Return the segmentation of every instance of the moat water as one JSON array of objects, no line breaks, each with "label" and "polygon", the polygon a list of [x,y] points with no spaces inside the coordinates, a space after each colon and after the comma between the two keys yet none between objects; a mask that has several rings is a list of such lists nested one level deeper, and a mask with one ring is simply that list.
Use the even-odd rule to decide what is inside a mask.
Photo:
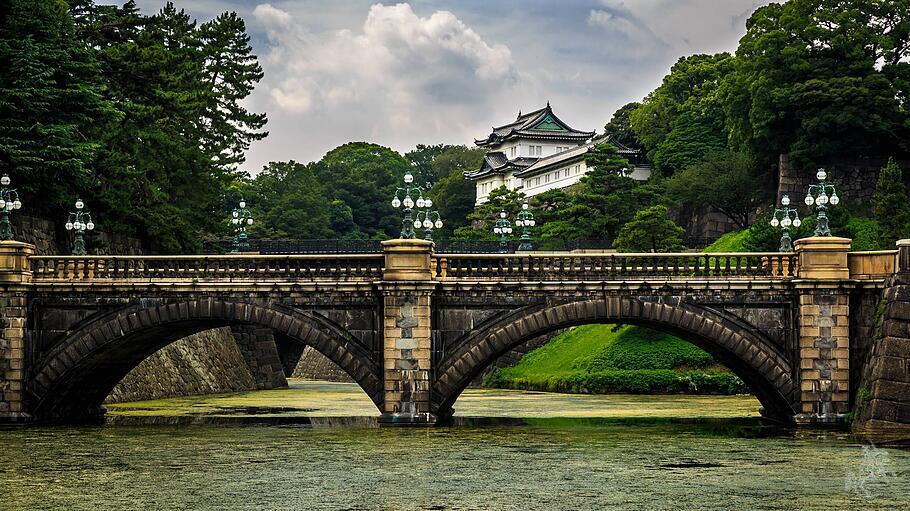
[{"label": "moat water", "polygon": [[376,426],[376,412],[368,398],[353,385],[295,381],[289,389],[111,405],[107,425],[88,427],[0,428],[0,509],[20,510],[493,510],[630,509],[910,509],[910,450],[860,442],[845,432],[778,429],[762,423],[756,413],[758,403],[750,396],[578,396],[510,391],[469,390],[456,404],[457,424],[448,427],[394,428]]}]

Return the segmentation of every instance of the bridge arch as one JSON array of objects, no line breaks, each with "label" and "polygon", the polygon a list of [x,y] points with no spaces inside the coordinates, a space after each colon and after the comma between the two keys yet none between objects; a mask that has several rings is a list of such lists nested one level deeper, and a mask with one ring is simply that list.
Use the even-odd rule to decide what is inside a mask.
[{"label": "bridge arch", "polygon": [[79,420],[97,414],[106,396],[126,374],[143,360],[165,346],[182,338],[204,330],[239,324],[254,325],[270,328],[294,340],[310,345],[346,371],[381,410],[383,399],[381,368],[351,334],[327,318],[274,303],[257,303],[209,298],[197,300],[163,303],[142,301],[105,314],[87,323],[68,335],[35,365],[27,386],[28,396],[33,402],[33,416],[40,420]]},{"label": "bridge arch", "polygon": [[630,297],[613,296],[602,299],[577,301],[550,306],[533,306],[507,316],[468,335],[453,352],[443,359],[437,369],[431,392],[431,410],[443,419],[454,413],[453,404],[471,381],[498,358],[531,339],[561,329],[585,324],[606,323],[622,323],[649,327],[675,335],[696,345],[710,353],[748,384],[765,409],[765,414],[786,421],[792,420],[798,387],[793,375],[793,368],[779,348],[752,327],[706,307],[683,303],[679,299],[667,301],[651,301]]}]

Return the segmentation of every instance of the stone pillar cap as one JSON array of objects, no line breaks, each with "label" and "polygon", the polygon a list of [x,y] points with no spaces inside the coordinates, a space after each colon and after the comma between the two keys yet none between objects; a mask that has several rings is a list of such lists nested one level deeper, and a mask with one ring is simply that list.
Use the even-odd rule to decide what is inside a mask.
[{"label": "stone pillar cap", "polygon": [[910,247],[910,239],[901,239],[896,242],[896,246],[899,247]]},{"label": "stone pillar cap", "polygon": [[843,249],[843,247],[849,248],[852,242],[852,240],[848,238],[829,236],[812,236],[814,237],[803,238],[795,241],[794,244],[797,249],[802,247],[816,249]]},{"label": "stone pillar cap", "polygon": [[431,247],[435,244],[431,241],[420,239],[404,239],[401,238],[397,239],[385,240],[380,243],[384,248],[397,247],[407,247],[422,248]]}]

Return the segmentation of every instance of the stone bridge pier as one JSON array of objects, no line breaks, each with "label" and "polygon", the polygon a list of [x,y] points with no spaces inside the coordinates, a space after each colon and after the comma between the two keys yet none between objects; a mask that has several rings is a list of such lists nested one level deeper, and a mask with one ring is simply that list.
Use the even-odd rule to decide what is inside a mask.
[{"label": "stone bridge pier", "polygon": [[393,424],[432,424],[455,413],[457,397],[484,369],[515,348],[562,329],[596,322],[640,325],[670,333],[703,348],[748,383],[767,416],[786,422],[812,424],[844,421],[853,411],[864,428],[910,426],[910,241],[901,242],[900,251],[850,252],[850,240],[830,237],[798,240],[795,253],[681,254],[545,253],[503,254],[439,254],[431,242],[417,240],[384,241],[382,254],[179,256],[34,256],[31,245],[0,241],[0,419],[8,421],[77,421],[101,414],[103,399],[128,371],[157,350],[186,335],[213,328],[230,327],[261,386],[281,385],[290,369],[281,361],[309,346],[333,361],[357,382],[376,405],[382,422]]}]

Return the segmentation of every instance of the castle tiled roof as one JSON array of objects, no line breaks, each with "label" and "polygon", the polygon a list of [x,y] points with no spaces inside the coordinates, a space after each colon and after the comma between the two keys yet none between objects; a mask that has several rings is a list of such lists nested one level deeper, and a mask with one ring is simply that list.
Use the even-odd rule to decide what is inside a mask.
[{"label": "castle tiled roof", "polygon": [[469,179],[474,179],[491,174],[504,173],[509,170],[518,171],[534,164],[538,158],[520,157],[509,160],[503,152],[499,151],[492,151],[485,154],[482,166],[478,170],[464,171],[464,176]]},{"label": "castle tiled roof", "polygon": [[514,122],[498,127],[493,127],[491,132],[485,139],[475,140],[475,144],[482,147],[495,147],[513,138],[564,140],[582,143],[595,135],[594,131],[587,132],[575,130],[559,119],[553,112],[548,101],[545,107],[526,114],[519,114]]}]

